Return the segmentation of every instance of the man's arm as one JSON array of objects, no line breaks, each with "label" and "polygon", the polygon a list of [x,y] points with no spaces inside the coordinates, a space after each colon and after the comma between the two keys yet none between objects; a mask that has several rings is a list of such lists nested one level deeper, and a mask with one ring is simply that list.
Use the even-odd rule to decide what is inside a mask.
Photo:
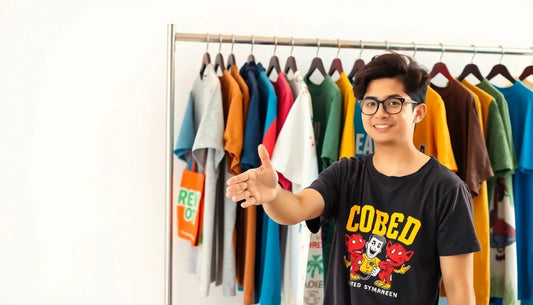
[{"label": "man's arm", "polygon": [[447,297],[448,305],[475,305],[475,296],[473,284],[473,253],[467,253],[465,254],[446,256],[440,256],[440,262],[443,281]]},{"label": "man's arm", "polygon": [[260,144],[258,151],[262,164],[259,168],[249,170],[228,180],[228,186],[226,190],[226,196],[231,197],[233,201],[237,202],[243,200],[242,207],[262,204],[264,209],[268,216],[278,223],[286,225],[292,224],[296,224],[304,220],[315,218],[323,214],[325,203],[321,194],[317,191],[313,189],[306,189],[296,194],[282,189],[277,183],[278,179],[276,171],[271,163],[265,147]]}]

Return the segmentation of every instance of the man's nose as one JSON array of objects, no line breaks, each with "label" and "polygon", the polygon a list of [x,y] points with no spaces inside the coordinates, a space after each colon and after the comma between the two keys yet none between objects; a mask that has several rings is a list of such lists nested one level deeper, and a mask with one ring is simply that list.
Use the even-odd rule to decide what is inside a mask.
[{"label": "man's nose", "polygon": [[379,118],[382,117],[387,117],[389,114],[385,111],[385,107],[384,103],[379,103],[378,105],[378,109],[374,116]]}]

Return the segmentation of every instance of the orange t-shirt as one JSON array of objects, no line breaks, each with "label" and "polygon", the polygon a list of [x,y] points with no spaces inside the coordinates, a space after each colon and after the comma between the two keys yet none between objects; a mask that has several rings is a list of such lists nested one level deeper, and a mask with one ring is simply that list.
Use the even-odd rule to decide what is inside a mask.
[{"label": "orange t-shirt", "polygon": [[426,100],[427,110],[426,115],[423,120],[418,123],[415,129],[413,140],[416,148],[428,155],[433,156],[443,165],[455,172],[457,171],[457,166],[453,152],[447,123],[446,112],[444,102],[438,93],[430,87],[428,85],[426,96]]}]

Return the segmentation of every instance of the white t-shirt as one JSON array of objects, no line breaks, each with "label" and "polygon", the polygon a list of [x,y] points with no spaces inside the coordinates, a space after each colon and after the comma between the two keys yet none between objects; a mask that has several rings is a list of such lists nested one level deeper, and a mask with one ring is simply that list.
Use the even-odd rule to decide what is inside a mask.
[{"label": "white t-shirt", "polygon": [[[312,123],[313,112],[310,94],[300,72],[296,72],[290,83],[291,88],[295,97],[295,101],[277,138],[271,161],[277,171],[284,175],[292,184],[292,189],[295,194],[310,185],[318,176],[318,166],[314,133]],[[282,301],[283,305],[303,304],[304,288],[306,276],[310,236],[310,232],[303,221],[301,223],[288,227],[287,242],[283,274]]]},{"label": "white t-shirt", "polygon": [[202,240],[198,248],[198,258],[197,271],[199,278],[199,289],[201,294],[205,296],[209,295],[209,286],[215,275],[215,264],[213,264],[214,242],[215,209],[217,198],[217,182],[220,170],[219,165],[225,154],[223,141],[224,121],[222,104],[221,85],[217,75],[212,65],[208,64],[205,69],[203,77],[198,76],[193,85],[192,96],[194,107],[194,120],[196,135],[193,147],[193,156],[197,162],[199,171],[205,170],[204,201],[202,228]]}]

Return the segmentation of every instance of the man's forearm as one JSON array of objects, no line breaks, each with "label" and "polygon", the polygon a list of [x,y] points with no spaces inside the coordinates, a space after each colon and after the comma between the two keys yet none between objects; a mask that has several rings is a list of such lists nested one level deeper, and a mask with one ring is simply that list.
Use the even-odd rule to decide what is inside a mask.
[{"label": "man's forearm", "polygon": [[278,185],[278,191],[277,195],[274,200],[263,204],[263,207],[268,216],[279,224],[288,225],[296,224],[306,219],[301,218],[303,215],[301,198],[291,192],[284,190]]}]

